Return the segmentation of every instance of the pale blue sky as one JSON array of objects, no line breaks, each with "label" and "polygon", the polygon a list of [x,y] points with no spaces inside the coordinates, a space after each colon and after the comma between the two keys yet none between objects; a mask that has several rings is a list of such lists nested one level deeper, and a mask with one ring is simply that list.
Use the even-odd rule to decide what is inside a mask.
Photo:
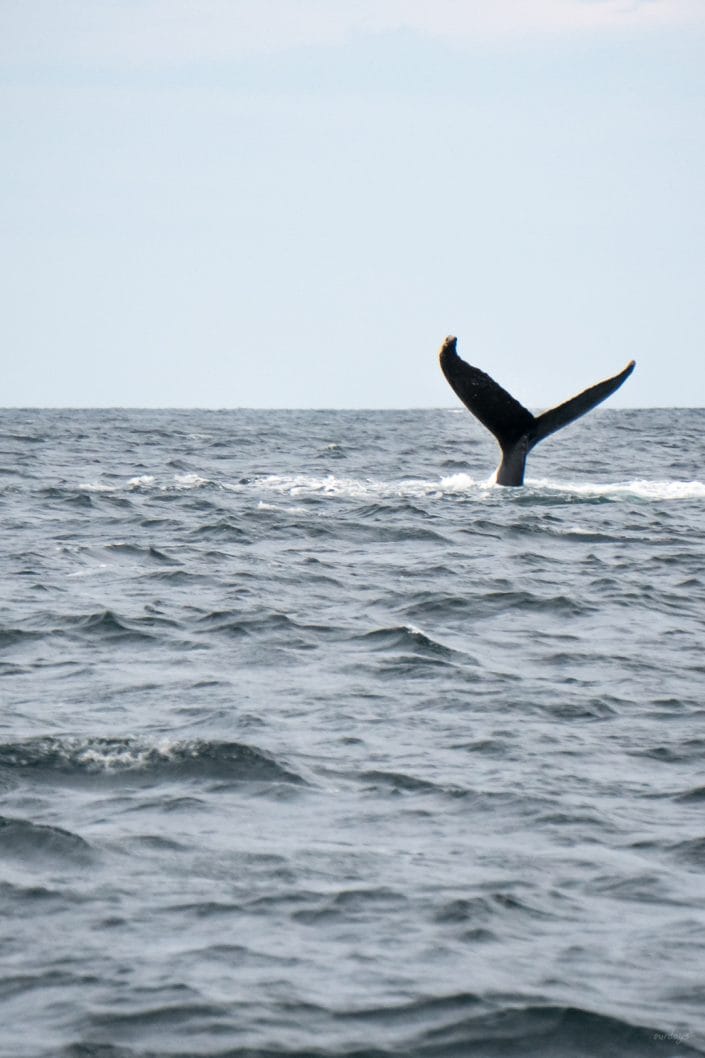
[{"label": "pale blue sky", "polygon": [[440,0],[355,0],[4,0],[0,2],[0,280],[4,294],[0,336],[6,366],[1,404],[8,406],[398,407],[455,405],[435,356],[446,333],[458,334],[461,355],[486,370],[530,407],[546,408],[636,359],[639,366],[611,406],[705,405],[705,2],[699,0]]}]

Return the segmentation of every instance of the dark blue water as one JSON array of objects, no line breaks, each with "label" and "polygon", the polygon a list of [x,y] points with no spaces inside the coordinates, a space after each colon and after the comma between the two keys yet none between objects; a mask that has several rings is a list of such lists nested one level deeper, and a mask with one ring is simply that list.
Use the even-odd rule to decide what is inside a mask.
[{"label": "dark blue water", "polygon": [[3,600],[0,623],[0,1053],[15,1058],[191,1056],[386,1058],[673,1058],[705,1053],[705,411],[599,411],[544,444],[531,455],[525,489],[493,487],[494,443],[464,410],[397,412],[0,411],[0,495]]}]

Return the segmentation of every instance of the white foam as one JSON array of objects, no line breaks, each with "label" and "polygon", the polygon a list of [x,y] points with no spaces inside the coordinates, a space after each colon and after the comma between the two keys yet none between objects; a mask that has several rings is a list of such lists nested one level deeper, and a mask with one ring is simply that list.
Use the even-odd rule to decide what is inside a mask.
[{"label": "white foam", "polygon": [[482,480],[477,480],[465,473],[458,473],[441,478],[440,487],[443,492],[467,492],[474,488],[484,490],[492,488],[496,484],[494,472],[489,478]]},{"label": "white foam", "polygon": [[208,479],[202,477],[195,473],[188,473],[184,474],[174,474],[174,482],[177,489],[184,489],[199,488],[210,483]]},{"label": "white foam", "polygon": [[257,510],[268,511],[275,511],[293,514],[306,514],[308,510],[304,507],[298,506],[283,506],[276,504],[268,503],[264,501],[259,501],[257,505]]},{"label": "white foam", "polygon": [[[342,478],[331,475],[320,477],[304,475],[270,475],[242,485],[225,486],[235,491],[250,489],[295,497],[299,496],[318,497],[325,496],[364,500],[391,498],[430,498],[464,494],[476,499],[484,499],[491,495],[503,494],[514,495],[516,490],[497,488],[494,473],[487,479],[477,479],[466,473],[456,473],[436,480],[412,479],[390,480]],[[658,502],[694,499],[705,499],[705,483],[698,481],[661,481],[642,479],[612,483],[560,481],[551,479],[526,479],[525,484],[531,491],[568,494],[580,497],[603,497],[616,500],[634,498]]]},{"label": "white foam", "polygon": [[[463,472],[458,472],[434,480],[416,479],[366,479],[338,477],[332,474],[320,477],[309,475],[268,475],[240,483],[222,483],[219,487],[232,492],[261,492],[290,497],[329,497],[366,501],[389,498],[438,498],[451,495],[467,495],[480,501],[496,493],[496,474],[481,480]],[[580,497],[602,497],[615,500],[635,498],[656,502],[705,499],[705,483],[700,481],[661,481],[642,479],[610,483],[563,481],[545,478],[526,478],[525,485],[531,491],[567,494]],[[174,474],[173,485],[160,485],[162,491],[174,488],[181,490],[197,489],[215,483],[196,473]],[[148,488],[156,483],[153,474],[128,479],[127,486],[130,490]],[[80,484],[82,491],[101,493],[115,492],[118,487],[97,482]],[[300,507],[285,508],[292,513],[304,513]],[[263,500],[259,509],[267,509]],[[510,488],[506,494],[515,494]]]},{"label": "white foam", "polygon": [[524,484],[534,489],[566,493],[589,497],[604,497],[617,499],[633,497],[654,501],[668,501],[690,499],[705,499],[705,483],[697,481],[652,481],[644,479],[636,479],[632,481],[612,483],[588,483],[562,482],[545,479],[527,479]]},{"label": "white foam", "polygon": [[492,481],[478,482],[463,473],[439,480],[408,479],[394,480],[339,478],[333,475],[318,477],[303,475],[271,475],[244,485],[226,486],[236,492],[249,488],[293,497],[302,496],[316,497],[325,496],[358,499],[363,500],[389,498],[418,498],[439,496],[449,493],[465,492],[472,489],[486,489]]},{"label": "white foam", "polygon": [[98,741],[94,743],[82,744],[82,740],[76,739],[66,739],[64,746],[64,754],[67,760],[72,759],[91,770],[109,772],[140,769],[153,761],[155,756],[164,761],[169,761],[180,744],[167,738],[153,746],[127,742]]},{"label": "white foam", "polygon": [[587,528],[576,525],[568,525],[561,531],[563,535],[586,536],[593,536],[595,531],[594,529]]}]

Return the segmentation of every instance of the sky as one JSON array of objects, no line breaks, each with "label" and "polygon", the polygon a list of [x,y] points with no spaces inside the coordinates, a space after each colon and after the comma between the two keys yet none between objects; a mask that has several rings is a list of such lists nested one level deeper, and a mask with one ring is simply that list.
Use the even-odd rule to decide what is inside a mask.
[{"label": "sky", "polygon": [[705,406],[705,0],[210,0],[0,0],[0,340],[5,368],[0,404],[7,407],[452,407],[458,403],[438,368],[437,351],[446,334],[458,335],[460,355],[492,375],[530,409],[547,408],[637,359],[637,370],[609,404],[622,407]]}]

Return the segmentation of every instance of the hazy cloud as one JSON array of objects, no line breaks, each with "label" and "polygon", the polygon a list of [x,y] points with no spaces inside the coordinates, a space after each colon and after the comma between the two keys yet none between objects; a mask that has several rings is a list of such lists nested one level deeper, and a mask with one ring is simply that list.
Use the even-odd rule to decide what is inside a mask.
[{"label": "hazy cloud", "polygon": [[356,0],[355,4],[326,0],[172,0],[103,0],[99,3],[82,0],[4,0],[0,9],[0,56],[5,63],[78,61],[119,63],[215,61],[247,53],[340,43],[351,35],[408,30],[453,42],[460,47],[470,43],[584,32],[614,32],[692,24],[705,25],[705,4],[698,0],[491,0],[386,0]]}]

